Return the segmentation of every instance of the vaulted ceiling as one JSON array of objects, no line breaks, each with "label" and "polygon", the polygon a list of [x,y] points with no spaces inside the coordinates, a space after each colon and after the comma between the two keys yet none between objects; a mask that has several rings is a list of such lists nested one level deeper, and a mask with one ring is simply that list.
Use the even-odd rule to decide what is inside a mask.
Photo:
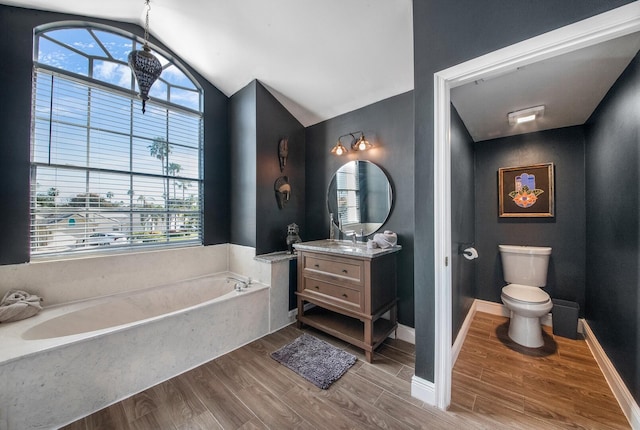
[{"label": "vaulted ceiling", "polygon": [[[260,80],[285,107],[306,127],[395,95],[412,90],[414,86],[412,0],[268,0],[151,0],[150,32],[229,97],[254,79]],[[636,34],[598,46],[550,59],[493,79],[475,82],[452,90],[452,100],[475,141],[527,132],[584,123],[613,83],[640,48],[640,37]],[[111,0],[107,2],[80,0],[0,0],[2,4],[102,18],[144,25],[146,8],[143,0]],[[505,118],[508,112],[541,104],[546,106],[544,118],[536,123],[511,128]]]},{"label": "vaulted ceiling", "polygon": [[[413,89],[413,55],[412,0],[324,0],[320,1],[298,0],[151,0],[150,33],[178,55],[227,96],[234,94],[254,79],[260,80],[305,127],[375,102]],[[146,7],[143,0],[111,0],[104,2],[81,0],[0,0],[4,4],[128,22],[144,26]]]}]

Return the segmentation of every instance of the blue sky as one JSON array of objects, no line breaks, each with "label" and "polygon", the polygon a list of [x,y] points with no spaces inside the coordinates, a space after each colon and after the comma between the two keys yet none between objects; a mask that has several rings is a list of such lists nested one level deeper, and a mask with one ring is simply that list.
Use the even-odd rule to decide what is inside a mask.
[{"label": "blue sky", "polygon": [[[201,128],[200,117],[188,113],[170,112],[153,103],[153,99],[166,100],[171,93],[171,102],[196,110],[200,108],[200,94],[191,80],[165,58],[154,52],[164,68],[161,78],[152,87],[146,113],[142,115],[140,101],[136,100],[132,109],[130,97],[94,88],[89,91],[86,86],[57,76],[52,88],[50,75],[38,75],[34,130],[34,162],[56,164],[114,170],[117,172],[91,172],[87,180],[85,170],[57,169],[39,166],[35,193],[46,193],[51,186],[59,189],[61,200],[87,191],[104,195],[108,192],[113,194],[112,201],[123,201],[127,206],[132,186],[129,171],[162,175],[161,161],[150,154],[149,147],[156,138],[168,139],[172,147],[167,161],[181,166],[176,176],[186,178],[199,178],[198,156]],[[125,63],[134,43],[130,39],[104,31],[81,28],[69,28],[50,31],[40,35],[37,56],[38,62],[79,75],[88,76],[126,89],[138,91],[131,70]],[[163,205],[164,186],[159,178],[133,176],[134,205],[140,196],[151,199],[154,204]],[[196,183],[187,188],[185,180],[175,182],[171,180],[169,186],[169,197],[198,196]],[[129,154],[130,145],[132,158],[120,154]],[[52,90],[54,102],[50,104]]]}]

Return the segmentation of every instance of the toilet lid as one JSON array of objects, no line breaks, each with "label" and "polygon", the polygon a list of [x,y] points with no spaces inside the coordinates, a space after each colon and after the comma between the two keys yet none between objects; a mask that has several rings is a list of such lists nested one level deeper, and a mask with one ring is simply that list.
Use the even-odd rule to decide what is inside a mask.
[{"label": "toilet lid", "polygon": [[548,301],[550,298],[550,296],[540,288],[536,287],[522,285],[516,284],[510,284],[502,288],[502,293],[515,300],[532,303],[540,303]]}]

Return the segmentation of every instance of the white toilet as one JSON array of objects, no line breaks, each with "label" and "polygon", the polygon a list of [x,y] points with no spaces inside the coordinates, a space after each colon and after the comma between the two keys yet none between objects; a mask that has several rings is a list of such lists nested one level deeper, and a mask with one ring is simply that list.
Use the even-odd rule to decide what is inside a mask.
[{"label": "white toilet", "polygon": [[502,262],[504,278],[508,284],[502,288],[501,300],[511,312],[511,317],[508,334],[513,341],[523,346],[534,348],[541,347],[544,343],[540,321],[541,317],[546,315],[551,311],[553,304],[549,295],[539,287],[546,286],[548,263],[552,249],[548,247],[518,246],[509,245],[499,245]]}]

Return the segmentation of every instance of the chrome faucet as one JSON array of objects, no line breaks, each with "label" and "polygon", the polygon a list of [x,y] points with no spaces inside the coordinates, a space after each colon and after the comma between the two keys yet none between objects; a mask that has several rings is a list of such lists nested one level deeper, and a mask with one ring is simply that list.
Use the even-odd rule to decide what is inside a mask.
[{"label": "chrome faucet", "polygon": [[234,286],[235,291],[241,291],[244,289],[248,288],[251,284],[252,280],[249,276],[246,281],[230,276],[229,275],[226,279],[227,284],[231,281],[236,281],[236,282]]},{"label": "chrome faucet", "polygon": [[357,234],[355,231],[348,231],[344,233],[347,237],[351,237],[353,245],[354,244],[356,244],[356,240]]},{"label": "chrome faucet", "polygon": [[335,234],[333,217],[333,213],[330,213],[329,222],[330,220],[329,231],[329,239],[331,240],[335,240]]}]

